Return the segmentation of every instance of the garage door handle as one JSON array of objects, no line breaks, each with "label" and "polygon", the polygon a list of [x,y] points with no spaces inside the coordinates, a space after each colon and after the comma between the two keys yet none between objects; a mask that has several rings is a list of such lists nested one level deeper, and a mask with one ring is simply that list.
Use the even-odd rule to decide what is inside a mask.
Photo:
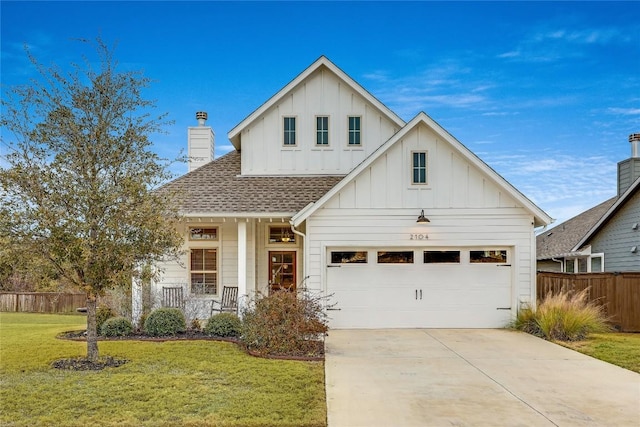
[{"label": "garage door handle", "polygon": [[495,308],[498,310],[511,310],[511,307],[498,307],[500,308]]},{"label": "garage door handle", "polygon": [[326,308],[327,311],[341,311],[341,308]]},{"label": "garage door handle", "polygon": [[499,264],[496,266],[501,267],[511,267],[511,265],[509,264]]},{"label": "garage door handle", "polygon": [[420,300],[422,300],[422,289],[420,289]]},{"label": "garage door handle", "polygon": [[342,266],[340,265],[327,265],[327,268],[339,268]]}]

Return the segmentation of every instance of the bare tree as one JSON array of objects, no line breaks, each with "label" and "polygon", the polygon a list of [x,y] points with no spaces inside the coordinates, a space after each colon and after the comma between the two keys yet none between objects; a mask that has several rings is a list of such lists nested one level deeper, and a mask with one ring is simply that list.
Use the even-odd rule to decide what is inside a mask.
[{"label": "bare tree", "polygon": [[95,318],[97,298],[107,290],[131,282],[139,266],[177,255],[182,239],[177,230],[178,215],[169,193],[153,191],[169,179],[168,164],[151,150],[150,136],[161,131],[167,123],[165,114],[154,116],[155,102],[143,98],[142,92],[151,82],[138,71],[119,72],[111,49],[99,38],[89,43],[99,60],[99,69],[95,70],[86,56],[80,64],[72,64],[67,73],[57,66],[44,66],[27,50],[27,55],[40,75],[28,84],[3,90],[1,125],[3,129],[3,143],[11,148],[0,171],[0,236],[27,245],[31,251],[38,252],[66,279],[87,293],[87,359],[97,360],[99,356]]}]

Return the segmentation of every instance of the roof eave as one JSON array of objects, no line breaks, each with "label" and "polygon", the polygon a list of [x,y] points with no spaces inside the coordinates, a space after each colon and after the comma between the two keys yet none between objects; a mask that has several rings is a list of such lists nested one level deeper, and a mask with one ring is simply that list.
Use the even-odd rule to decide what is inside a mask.
[{"label": "roof eave", "polygon": [[572,249],[574,251],[582,247],[607,223],[610,218],[631,196],[633,194],[640,189],[640,176],[632,184],[616,201],[598,221]]}]

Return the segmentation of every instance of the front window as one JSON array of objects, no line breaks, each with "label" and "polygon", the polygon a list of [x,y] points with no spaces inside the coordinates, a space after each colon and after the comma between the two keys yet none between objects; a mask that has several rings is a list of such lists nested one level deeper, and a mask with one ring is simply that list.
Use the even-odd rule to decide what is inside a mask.
[{"label": "front window", "polygon": [[328,136],[329,138],[328,127],[328,116],[316,116],[317,138],[317,145],[328,145],[329,143]]},{"label": "front window", "polygon": [[361,145],[361,117],[357,116],[349,116],[348,119],[348,126],[349,130],[348,139],[348,144],[357,146]]},{"label": "front window", "polygon": [[289,146],[296,145],[296,117],[284,117],[284,139],[283,144]]},{"label": "front window", "polygon": [[211,248],[209,249],[191,249],[190,254],[190,266],[191,294],[213,295],[217,294],[217,249]]},{"label": "front window", "polygon": [[412,152],[412,184],[427,184],[427,167],[426,163],[427,159],[427,152]]}]

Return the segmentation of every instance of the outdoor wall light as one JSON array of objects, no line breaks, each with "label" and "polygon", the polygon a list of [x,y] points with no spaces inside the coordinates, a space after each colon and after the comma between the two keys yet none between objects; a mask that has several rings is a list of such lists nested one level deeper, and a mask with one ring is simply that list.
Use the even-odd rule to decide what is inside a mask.
[{"label": "outdoor wall light", "polygon": [[424,210],[421,210],[421,212],[416,222],[419,223],[429,223],[430,221],[429,219],[425,217],[424,212]]}]

